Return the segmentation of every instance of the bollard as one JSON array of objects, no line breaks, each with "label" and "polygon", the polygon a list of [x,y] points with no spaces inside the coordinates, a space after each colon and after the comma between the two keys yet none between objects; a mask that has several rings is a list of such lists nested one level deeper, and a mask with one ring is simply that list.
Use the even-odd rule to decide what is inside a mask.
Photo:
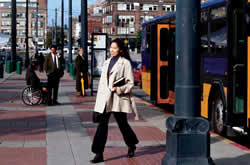
[{"label": "bollard", "polygon": [[6,64],[6,71],[7,73],[11,73],[12,71],[12,67],[13,69],[12,64],[12,62],[11,61],[7,61]]},{"label": "bollard", "polygon": [[73,71],[72,67],[72,63],[70,63],[69,66],[69,75],[72,76],[73,74],[73,72],[72,69]]},{"label": "bollard", "polygon": [[20,75],[22,74],[21,61],[17,61],[16,64],[16,73]]},{"label": "bollard", "polygon": [[3,78],[4,76],[4,63],[2,62],[0,62],[0,78]]}]

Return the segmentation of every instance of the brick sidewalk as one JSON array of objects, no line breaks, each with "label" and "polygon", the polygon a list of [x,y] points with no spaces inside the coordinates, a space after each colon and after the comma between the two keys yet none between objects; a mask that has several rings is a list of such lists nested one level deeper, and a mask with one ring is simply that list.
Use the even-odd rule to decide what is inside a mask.
[{"label": "brick sidewalk", "polygon": [[[20,98],[21,92],[25,85],[24,77],[25,73],[24,71],[21,76],[14,73],[6,80],[0,82],[0,157],[1,161],[0,165],[81,165],[87,165],[94,155],[91,151],[91,143],[96,130],[96,124],[91,121],[92,113],[95,102],[95,96],[89,96],[91,91],[87,91],[88,96],[79,98],[75,98],[75,81],[66,73],[60,83],[59,94],[59,101],[63,105],[47,107],[43,105],[31,106],[24,105]],[[133,114],[128,114],[128,119],[140,142],[137,146],[136,154],[134,158],[127,158],[127,147],[124,142],[118,127],[113,117],[110,118],[108,139],[104,154],[105,162],[99,164],[114,165],[142,165],[146,164],[151,165],[161,164],[161,161],[165,153],[166,133],[165,121],[170,114],[165,113],[158,108],[149,104],[136,97],[136,104],[140,117],[140,121],[135,121]],[[249,151],[243,151],[214,136],[211,139],[211,154],[217,165],[230,164],[234,165],[239,164],[250,165]],[[45,73],[37,73],[41,79],[46,80]],[[140,89],[135,89],[136,92]]]}]

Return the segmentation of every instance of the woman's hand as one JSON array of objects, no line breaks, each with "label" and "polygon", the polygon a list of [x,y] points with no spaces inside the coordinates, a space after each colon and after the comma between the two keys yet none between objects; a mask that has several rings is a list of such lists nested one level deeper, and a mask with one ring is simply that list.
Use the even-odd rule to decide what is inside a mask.
[{"label": "woman's hand", "polygon": [[81,71],[80,76],[83,77],[83,73]]},{"label": "woman's hand", "polygon": [[112,90],[112,92],[116,92],[117,88],[118,87],[113,87]]}]

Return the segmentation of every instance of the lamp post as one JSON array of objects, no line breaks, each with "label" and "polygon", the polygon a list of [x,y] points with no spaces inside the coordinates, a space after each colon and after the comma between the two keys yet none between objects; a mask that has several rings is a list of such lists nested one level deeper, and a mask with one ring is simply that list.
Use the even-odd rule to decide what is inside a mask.
[{"label": "lamp post", "polygon": [[200,66],[199,47],[200,41],[198,33],[200,22],[200,0],[176,0],[177,7],[176,18],[176,47],[175,70],[175,112],[173,117],[169,117],[166,122],[167,132],[166,153],[162,161],[162,165],[212,165],[213,162],[210,156],[210,146],[209,123],[207,120],[200,117]]},{"label": "lamp post", "polygon": [[29,17],[28,12],[29,14],[28,10],[29,6],[29,0],[26,0],[26,13],[25,18],[26,16],[26,22],[25,26],[26,36],[25,41],[26,47],[25,62],[25,68],[28,68],[29,62],[29,48],[28,37],[29,39],[28,35],[29,31],[28,32]]},{"label": "lamp post", "polygon": [[64,59],[64,50],[63,52],[64,44],[64,0],[62,0],[62,4],[60,5],[62,5],[62,9],[61,14],[62,15],[61,22],[61,54]]},{"label": "lamp post", "polygon": [[38,2],[39,4],[38,0],[37,0],[36,7],[36,21],[35,25],[36,31],[36,40],[35,38],[36,44],[35,48],[36,54],[37,56],[38,52]]},{"label": "lamp post", "polygon": [[[81,0],[81,46],[83,49],[83,53],[87,61],[88,61],[87,47],[88,37],[88,27],[87,12],[87,0]],[[87,65],[86,67],[88,67]]]},{"label": "lamp post", "polygon": [[16,58],[16,0],[11,0],[11,12],[12,10],[11,19],[11,44],[12,42],[11,51],[11,60],[12,64],[11,65],[13,66],[13,70],[11,70],[11,71],[15,70]]},{"label": "lamp post", "polygon": [[72,62],[72,0],[69,0],[69,25],[68,34],[69,40],[68,47],[69,51],[68,60],[70,61],[68,61],[70,65]]}]

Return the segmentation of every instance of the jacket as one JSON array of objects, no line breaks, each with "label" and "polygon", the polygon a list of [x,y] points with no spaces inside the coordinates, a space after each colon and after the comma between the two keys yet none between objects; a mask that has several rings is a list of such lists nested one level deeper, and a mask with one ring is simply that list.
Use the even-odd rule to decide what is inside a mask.
[{"label": "jacket", "polygon": [[[104,62],[98,88],[95,107],[94,110],[96,112],[103,113],[106,106],[106,112],[121,112],[130,113],[132,112],[131,99],[130,100],[131,95],[131,91],[134,85],[134,80],[133,76],[132,67],[130,61],[124,58],[125,57],[120,57],[113,67],[108,76],[108,69],[111,58],[110,58]],[[113,83],[117,80],[121,78],[122,77],[126,78],[125,79],[125,85],[118,87],[117,88],[116,92],[112,92]]]},{"label": "jacket", "polygon": [[[51,53],[47,55],[45,59],[44,65],[44,69],[48,76],[54,72],[54,65],[52,57],[52,54]],[[58,79],[59,78],[63,76],[63,66],[62,68],[63,61],[62,57],[58,57],[58,73],[55,73],[58,75]]]}]

